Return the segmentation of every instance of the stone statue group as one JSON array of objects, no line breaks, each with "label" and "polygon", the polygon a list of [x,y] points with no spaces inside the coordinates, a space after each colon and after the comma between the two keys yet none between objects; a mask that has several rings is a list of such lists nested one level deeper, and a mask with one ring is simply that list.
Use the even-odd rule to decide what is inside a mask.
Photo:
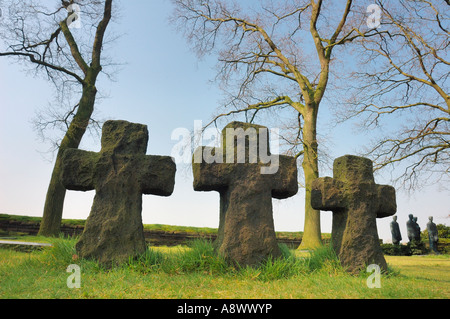
[{"label": "stone statue group", "polygon": [[[417,222],[417,217],[415,217],[411,214],[409,214],[409,219],[406,224],[407,228],[407,235],[410,243],[414,243],[417,244],[421,242],[421,238],[420,235],[421,231],[420,227]],[[427,228],[430,248],[432,251],[437,253],[438,234],[438,230],[436,225],[433,221],[433,217],[431,215],[427,224]],[[393,216],[393,220],[390,225],[391,232],[392,236],[392,243],[395,245],[399,245],[402,239],[398,222],[397,221],[397,216]]]}]

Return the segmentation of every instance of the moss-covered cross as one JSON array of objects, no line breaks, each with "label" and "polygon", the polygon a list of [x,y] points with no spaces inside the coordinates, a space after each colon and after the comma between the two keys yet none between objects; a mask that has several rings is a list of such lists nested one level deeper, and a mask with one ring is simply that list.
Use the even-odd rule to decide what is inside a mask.
[{"label": "moss-covered cross", "polygon": [[218,191],[220,195],[220,217],[218,235],[215,245],[219,253],[227,259],[244,266],[249,265],[256,265],[270,256],[276,257],[281,254],[277,244],[274,228],[272,208],[272,197],[282,199],[295,195],[298,191],[296,158],[270,154],[269,147],[269,137],[267,128],[262,126],[239,122],[232,122],[225,127],[222,132],[222,147],[217,148],[209,147],[200,147],[194,152],[193,159],[194,189],[198,191]]},{"label": "moss-covered cross", "polygon": [[73,149],[66,150],[63,155],[61,180],[66,189],[73,190],[86,191],[95,189],[96,193],[89,217],[86,222],[84,232],[76,245],[76,249],[80,257],[94,258],[103,263],[120,262],[126,261],[131,256],[145,252],[146,246],[144,237],[141,213],[142,207],[142,194],[150,194],[162,196],[169,196],[173,192],[176,167],[172,158],[167,156],[153,156],[145,155],[148,141],[148,131],[146,125],[132,123],[125,121],[106,121],[102,129],[101,149],[100,153]]},{"label": "moss-covered cross", "polygon": [[332,244],[342,264],[350,272],[358,272],[370,264],[377,264],[383,271],[388,269],[380,246],[376,223],[376,219],[394,215],[396,211],[396,200],[395,189],[391,186],[375,184],[373,173],[373,163],[370,159],[349,155],[335,159],[333,169],[334,178],[328,177],[316,179],[312,184],[311,204],[314,209],[333,211],[332,234]]}]

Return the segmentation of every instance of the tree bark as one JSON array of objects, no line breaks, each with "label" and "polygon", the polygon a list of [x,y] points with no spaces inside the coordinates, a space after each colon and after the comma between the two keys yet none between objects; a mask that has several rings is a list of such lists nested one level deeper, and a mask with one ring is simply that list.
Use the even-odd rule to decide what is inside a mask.
[{"label": "tree bark", "polygon": [[317,126],[318,104],[314,103],[310,103],[305,105],[303,116],[304,120],[303,135],[304,152],[302,166],[305,178],[305,216],[304,231],[301,244],[298,248],[304,250],[309,249],[314,249],[322,245],[320,223],[320,211],[313,209],[311,205],[311,185],[314,180],[319,177],[318,160]]},{"label": "tree bark", "polygon": [[47,192],[43,216],[38,234],[44,236],[57,236],[60,232],[60,226],[61,224],[63,207],[66,191],[65,187],[61,184],[59,176],[61,172],[60,168],[61,158],[60,154],[62,153],[63,149],[60,148],[57,155],[51,178],[49,186]]},{"label": "tree bark", "polygon": [[68,129],[63,139],[59,148],[51,178],[47,192],[42,221],[40,225],[39,235],[46,236],[59,236],[64,203],[66,191],[60,180],[61,170],[61,158],[64,151],[69,148],[78,148],[79,145],[88,125],[94,109],[95,100],[97,89],[93,84],[99,72],[90,70],[90,80],[86,81],[87,84],[83,86],[83,90],[77,112]]}]

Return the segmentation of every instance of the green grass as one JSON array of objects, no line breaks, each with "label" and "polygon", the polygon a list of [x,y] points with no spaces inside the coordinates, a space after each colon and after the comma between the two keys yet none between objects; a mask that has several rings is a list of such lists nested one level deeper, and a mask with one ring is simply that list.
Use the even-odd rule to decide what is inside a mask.
[{"label": "green grass", "polygon": [[[52,238],[53,247],[30,253],[17,252],[0,248],[0,298],[409,298],[450,298],[450,256],[436,256],[386,257],[392,271],[381,276],[381,289],[371,289],[367,287],[366,281],[369,274],[363,273],[358,276],[351,276],[343,270],[332,250],[325,247],[306,254],[291,250],[282,244],[283,258],[268,261],[257,268],[232,266],[215,254],[212,244],[207,241],[193,241],[190,247],[181,246],[173,247],[153,247],[144,254],[123,265],[106,268],[91,260],[78,259],[74,247],[76,239]],[[78,264],[81,268],[81,289],[69,289],[66,284],[69,274],[66,270],[69,264]]]}]

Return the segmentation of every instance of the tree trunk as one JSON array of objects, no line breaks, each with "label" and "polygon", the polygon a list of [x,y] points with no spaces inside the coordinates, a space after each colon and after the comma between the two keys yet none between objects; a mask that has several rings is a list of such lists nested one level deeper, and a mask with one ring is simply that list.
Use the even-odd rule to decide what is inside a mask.
[{"label": "tree trunk", "polygon": [[43,216],[40,226],[39,235],[46,236],[55,236],[59,235],[62,216],[63,207],[66,191],[65,187],[61,184],[59,176],[61,172],[60,168],[61,162],[61,154],[64,150],[60,148],[57,155],[51,178],[49,186],[47,192]]},{"label": "tree trunk", "polygon": [[[85,132],[94,109],[95,99],[97,91],[95,85],[87,83],[83,87],[82,96],[80,100],[77,112],[72,121],[61,143],[56,159],[49,186],[47,192],[42,221],[40,226],[39,235],[48,236],[59,236],[64,203],[66,191],[60,180],[61,170],[61,160],[63,152],[68,148],[78,148],[78,147]],[[94,80],[88,82],[95,83],[96,74],[93,75]]]},{"label": "tree trunk", "polygon": [[302,164],[305,178],[305,216],[304,231],[301,244],[300,244],[299,249],[313,249],[322,246],[320,223],[320,211],[316,210],[311,207],[311,187],[312,181],[319,177],[318,162],[318,152],[317,133],[316,129],[317,123],[318,105],[314,104],[307,104],[303,115],[304,119],[303,136],[304,152],[304,156]]}]

